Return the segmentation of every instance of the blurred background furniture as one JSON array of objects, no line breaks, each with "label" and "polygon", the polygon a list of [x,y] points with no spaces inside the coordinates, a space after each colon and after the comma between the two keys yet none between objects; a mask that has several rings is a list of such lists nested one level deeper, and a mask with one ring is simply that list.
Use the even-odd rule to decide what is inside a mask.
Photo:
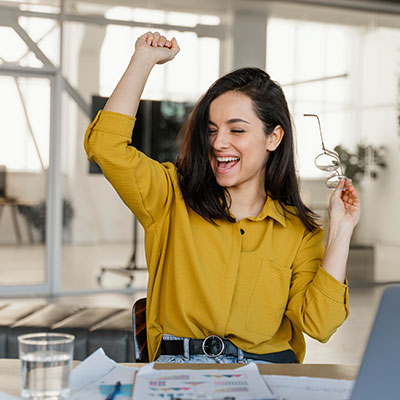
[{"label": "blurred background furniture", "polygon": [[40,332],[62,332],[71,334],[75,336],[74,353],[74,359],[82,360],[99,348],[102,347],[107,355],[118,362],[131,362],[135,360],[132,327],[131,310],[111,307],[83,307],[75,305],[61,304],[44,304],[28,302],[16,302],[0,305],[0,358],[18,358],[18,346],[17,337],[22,334]]},{"label": "blurred background furniture", "polygon": [[[21,232],[18,221],[17,211],[19,206],[30,206],[32,205],[21,201],[14,197],[8,197],[6,189],[6,166],[0,164],[0,223],[5,206],[10,208],[12,221],[15,234],[16,238],[18,244],[22,244],[22,239]],[[29,241],[31,244],[34,241],[32,232],[32,228],[29,222],[27,220],[27,229]]]}]

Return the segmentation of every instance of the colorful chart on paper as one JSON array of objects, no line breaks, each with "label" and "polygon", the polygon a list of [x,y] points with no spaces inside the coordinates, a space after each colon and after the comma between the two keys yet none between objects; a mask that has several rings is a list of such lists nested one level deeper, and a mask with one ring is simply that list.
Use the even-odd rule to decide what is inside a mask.
[{"label": "colorful chart on paper", "polygon": [[133,400],[192,400],[196,399],[213,400],[273,400],[274,396],[262,378],[255,364],[250,364],[234,370],[197,370],[193,369],[181,370],[162,370],[153,368],[153,364],[149,364],[148,366],[141,368],[136,378]]}]

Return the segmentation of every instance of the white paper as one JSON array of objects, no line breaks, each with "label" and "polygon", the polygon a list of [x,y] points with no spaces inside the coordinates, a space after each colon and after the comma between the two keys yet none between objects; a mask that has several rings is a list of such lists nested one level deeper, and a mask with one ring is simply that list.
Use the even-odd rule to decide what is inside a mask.
[{"label": "white paper", "polygon": [[141,368],[137,374],[136,379],[133,398],[134,400],[177,399],[187,400],[191,399],[222,400],[226,398],[237,400],[274,400],[275,398],[262,378],[255,363],[251,363],[245,366],[235,369],[205,369],[201,370],[185,369],[183,365],[181,369],[153,369],[154,362],[150,364]]},{"label": "white paper", "polygon": [[70,386],[71,392],[79,391],[86,386],[91,384],[96,381],[103,376],[106,376],[109,372],[113,370],[117,364],[116,362],[107,357],[102,348],[100,348],[89,356],[85,360],[72,370],[71,375]]},{"label": "white paper", "polygon": [[355,381],[349,380],[342,380],[322,378],[298,377],[275,375],[263,375],[263,379],[269,386],[277,400],[349,400],[351,396],[351,392]]},{"label": "white paper", "polygon": [[[71,394],[68,400],[104,400],[105,396],[101,394],[100,387],[101,384],[109,384],[114,385],[118,380],[123,384],[132,384],[135,371],[137,371],[137,368],[120,366],[114,361],[107,357],[101,348],[86,359],[78,366],[74,368],[71,374]],[[131,395],[127,396],[118,395],[117,400],[126,400],[131,399]]]}]

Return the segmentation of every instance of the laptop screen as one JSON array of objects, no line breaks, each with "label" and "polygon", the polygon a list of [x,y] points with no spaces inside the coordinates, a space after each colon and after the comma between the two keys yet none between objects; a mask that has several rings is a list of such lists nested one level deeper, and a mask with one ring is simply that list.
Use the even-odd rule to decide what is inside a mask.
[{"label": "laptop screen", "polygon": [[400,291],[400,286],[390,286],[385,289],[378,309],[361,365],[352,393],[351,400],[388,399],[400,399]]}]

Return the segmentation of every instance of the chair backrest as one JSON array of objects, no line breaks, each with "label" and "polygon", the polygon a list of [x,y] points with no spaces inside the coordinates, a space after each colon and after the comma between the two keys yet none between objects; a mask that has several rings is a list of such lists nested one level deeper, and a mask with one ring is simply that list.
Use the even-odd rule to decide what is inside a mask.
[{"label": "chair backrest", "polygon": [[5,165],[0,165],[0,198],[6,198],[6,169]]},{"label": "chair backrest", "polygon": [[135,358],[136,362],[149,362],[148,352],[147,345],[146,322],[146,298],[139,298],[135,303],[132,309],[133,333],[134,338]]}]

